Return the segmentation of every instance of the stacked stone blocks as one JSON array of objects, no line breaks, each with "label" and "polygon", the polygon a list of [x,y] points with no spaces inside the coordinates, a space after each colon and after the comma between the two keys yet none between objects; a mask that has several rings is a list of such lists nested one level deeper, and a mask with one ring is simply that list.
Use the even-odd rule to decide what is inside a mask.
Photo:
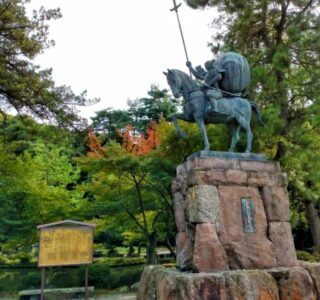
[{"label": "stacked stone blocks", "polygon": [[[286,176],[282,174],[278,163],[266,161],[252,161],[237,159],[230,159],[207,157],[196,157],[179,166],[177,170],[177,176],[172,183],[172,190],[174,199],[175,217],[178,233],[176,242],[177,246],[177,265],[182,270],[191,270],[195,272],[209,272],[242,269],[259,269],[279,267],[289,267],[297,265],[297,261],[289,221],[289,203],[286,190],[287,181]],[[254,205],[255,227],[255,232],[244,232],[241,205],[241,198],[251,198]]]},{"label": "stacked stone blocks", "polygon": [[[176,241],[177,251],[177,269],[166,269],[160,266],[147,266],[142,275],[137,296],[138,300],[257,300],[320,300],[320,263],[297,262],[289,220],[289,203],[286,190],[287,182],[286,176],[282,174],[278,163],[274,162],[215,157],[203,157],[192,157],[177,168],[177,177],[173,180],[172,188],[176,226],[178,230]],[[243,214],[243,199],[250,204],[250,214]]]}]

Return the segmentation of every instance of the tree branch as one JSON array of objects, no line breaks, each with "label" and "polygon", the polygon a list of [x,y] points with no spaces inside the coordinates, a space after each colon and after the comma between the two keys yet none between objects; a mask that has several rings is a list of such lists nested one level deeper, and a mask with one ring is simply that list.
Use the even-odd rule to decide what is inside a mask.
[{"label": "tree branch", "polygon": [[127,207],[123,206],[122,206],[126,212],[127,212],[130,217],[135,223],[142,231],[146,237],[149,237],[149,234],[146,228],[145,228],[140,224],[138,220],[135,216]]},{"label": "tree branch", "polygon": [[[313,0],[310,0],[304,8],[298,13],[297,13],[296,17],[298,18],[302,15],[312,6],[313,2]],[[295,19],[293,19],[289,22],[288,22],[286,27],[290,26],[291,24],[295,22]]]}]

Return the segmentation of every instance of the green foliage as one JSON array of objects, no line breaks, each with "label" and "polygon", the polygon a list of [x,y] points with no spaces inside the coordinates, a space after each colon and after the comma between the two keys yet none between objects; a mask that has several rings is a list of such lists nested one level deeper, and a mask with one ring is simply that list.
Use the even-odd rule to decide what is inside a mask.
[{"label": "green foliage", "polygon": [[111,141],[115,141],[120,142],[121,140],[118,133],[118,130],[124,129],[127,125],[134,122],[134,118],[126,110],[115,110],[111,108],[108,108],[97,112],[95,117],[92,118],[92,123],[91,125],[95,133],[99,134],[99,138],[101,142],[101,145],[104,145],[111,142]]},{"label": "green foliage", "polygon": [[299,260],[307,261],[310,262],[315,263],[320,261],[320,256],[316,256],[309,253],[310,252],[302,251],[297,251],[297,256]]},{"label": "green foliage", "polygon": [[[85,191],[93,196],[86,204],[85,202],[87,218],[93,215],[99,214],[100,218],[108,216],[117,216],[113,220],[117,225],[131,228],[135,231],[141,234],[142,239],[154,250],[155,245],[150,246],[156,239],[158,232],[158,225],[162,215],[168,217],[165,221],[168,225],[173,223],[172,208],[170,198],[170,187],[171,179],[175,172],[172,164],[159,155],[156,151],[149,155],[141,156],[136,156],[127,153],[118,145],[112,144],[105,148],[105,158],[98,159],[86,158],[80,159],[79,162],[83,169],[92,174],[92,180],[82,187]],[[167,228],[167,234],[172,234],[174,230]]]},{"label": "green foliage", "polygon": [[[89,284],[94,286],[97,288],[106,288],[110,289],[111,287],[111,274],[109,266],[107,264],[99,262],[89,266]],[[84,278],[84,271],[85,267],[81,267],[80,269],[79,267],[79,278]]]},{"label": "green foliage", "polygon": [[0,252],[0,265],[3,265],[9,263],[9,261],[8,257]]},{"label": "green foliage", "polygon": [[144,264],[147,262],[145,257],[141,256],[137,257],[130,257],[123,256],[119,257],[108,257],[98,258],[94,260],[100,263],[103,263],[109,266],[122,266],[131,265]]},{"label": "green foliage", "polygon": [[32,61],[38,54],[42,53],[45,49],[54,44],[54,42],[48,39],[48,21],[60,18],[61,14],[59,9],[46,10],[42,7],[39,12],[34,12],[32,17],[27,18],[25,4],[28,1],[20,0],[13,1],[9,0],[4,0],[0,2],[0,22],[1,24],[0,33],[3,38],[0,41],[0,84],[1,88],[0,92],[1,98],[0,113],[5,114],[8,108],[14,109],[20,113],[28,113],[37,117],[50,120],[56,119],[58,123],[70,124],[79,120],[73,104],[86,104],[85,92],[78,96],[73,93],[69,87],[64,86],[56,87],[51,77],[51,70],[39,70],[39,67],[34,65]]},{"label": "green foliage", "polygon": [[[138,282],[140,278],[142,271],[143,267],[141,266],[126,268],[114,268],[110,269],[107,264],[100,262],[89,266],[89,285],[95,286],[95,288],[112,289],[118,288],[124,286],[130,286],[134,283]],[[84,277],[84,267],[80,267],[78,271],[78,278],[82,281]]]},{"label": "green foliage", "polygon": [[150,89],[148,92],[148,97],[142,98],[138,98],[134,100],[128,100],[129,110],[116,110],[109,108],[97,112],[95,117],[92,118],[92,127],[94,132],[98,134],[101,144],[106,145],[113,142],[121,143],[122,141],[118,131],[123,131],[129,123],[133,126],[135,133],[146,134],[147,132],[148,125],[151,121],[158,122],[161,117],[167,117],[176,111],[176,100],[170,97],[166,89],[161,90],[155,85],[151,85]]},{"label": "green foliage", "polygon": [[[266,153],[268,157],[280,161],[284,170],[288,175],[290,183],[289,188],[290,195],[295,208],[304,211],[311,200],[313,207],[318,209],[320,196],[319,183],[319,121],[320,57],[320,18],[318,13],[319,1],[274,1],[256,0],[252,1],[226,0],[191,0],[187,1],[192,7],[211,6],[219,9],[219,16],[213,20],[213,25],[217,29],[212,46],[213,52],[217,54],[221,51],[237,51],[243,54],[248,60],[251,66],[252,81],[247,95],[262,107],[269,127],[262,130],[257,128],[254,149]],[[316,252],[320,254],[320,241],[319,237],[320,227],[319,214],[308,214],[308,222],[311,230]]]},{"label": "green foliage", "polygon": [[0,114],[0,140],[4,145],[7,151],[18,155],[22,154],[27,150],[31,153],[33,145],[39,140],[46,144],[58,145],[65,148],[69,155],[79,155],[80,153],[84,153],[83,142],[84,137],[82,133],[62,129],[55,126],[38,123],[30,117],[26,116],[7,116],[2,119]]},{"label": "green foliage", "polygon": [[[186,138],[182,139],[178,136],[172,123],[167,122],[162,118],[157,126],[157,130],[160,141],[159,153],[165,158],[175,164],[179,164],[185,161],[188,156],[193,153],[203,149],[203,142],[198,128],[196,124],[187,123],[179,120],[179,125],[186,134]],[[224,150],[226,151],[229,145],[229,139],[225,137],[230,135],[225,125],[209,125],[207,128],[208,137],[211,144],[211,149],[216,150]]]},{"label": "green foliage", "polygon": [[21,264],[26,264],[30,263],[33,257],[30,253],[23,252],[19,252],[17,256]]},{"label": "green foliage", "polygon": [[96,234],[95,238],[96,240],[100,240],[100,242],[104,242],[107,247],[111,248],[116,246],[120,246],[123,244],[123,240],[122,236],[121,231],[116,225],[109,226],[111,227],[106,228],[104,232],[100,232],[99,234]]},{"label": "green foliage", "polygon": [[187,3],[190,7],[195,8],[199,8],[204,7],[208,4],[209,0],[186,0]]},{"label": "green foliage", "polygon": [[117,288],[121,287],[126,286],[130,287],[131,285],[140,281],[141,274],[143,270],[143,266],[136,266],[138,267],[134,267],[123,269],[123,271],[118,273],[117,269],[112,269],[111,275],[112,281],[111,288]]},{"label": "green foliage", "polygon": [[158,122],[161,117],[165,118],[172,114],[172,113],[176,112],[177,99],[171,98],[166,89],[161,90],[155,85],[151,85],[150,91],[148,91],[148,97],[133,100],[129,100],[128,103],[129,108],[128,113],[130,114],[134,121],[132,125],[140,132],[146,132],[147,126],[150,121]]},{"label": "green foliage", "polygon": [[72,161],[72,157],[79,154],[83,151],[81,141],[81,134],[37,123],[29,117],[12,117],[0,118],[0,202],[0,241],[13,249],[17,250],[25,244],[31,246],[37,239],[36,235],[37,231],[36,226],[43,223],[77,216],[77,208],[82,196],[75,188],[81,177],[80,169]]},{"label": "green foliage", "polygon": [[22,278],[21,284],[24,288],[31,289],[38,289],[41,284],[41,273],[39,272],[28,272],[25,277]]}]

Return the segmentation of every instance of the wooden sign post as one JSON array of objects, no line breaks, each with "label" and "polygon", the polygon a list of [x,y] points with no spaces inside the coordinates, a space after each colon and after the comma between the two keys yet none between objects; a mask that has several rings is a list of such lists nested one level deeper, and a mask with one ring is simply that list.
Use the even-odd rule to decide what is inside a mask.
[{"label": "wooden sign post", "polygon": [[45,276],[45,267],[64,266],[70,266],[85,265],[85,299],[88,300],[88,265],[92,263],[93,255],[93,230],[95,226],[94,224],[86,223],[70,220],[65,220],[63,221],[41,225],[37,227],[40,231],[39,256],[38,265],[41,269],[41,300],[44,300]]}]

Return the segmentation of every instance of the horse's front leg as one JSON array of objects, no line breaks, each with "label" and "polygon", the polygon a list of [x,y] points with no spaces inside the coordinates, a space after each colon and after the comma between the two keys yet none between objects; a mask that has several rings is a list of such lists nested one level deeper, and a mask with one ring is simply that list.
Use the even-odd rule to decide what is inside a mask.
[{"label": "horse's front leg", "polygon": [[195,116],[195,119],[199,128],[201,134],[205,145],[204,151],[208,151],[210,149],[210,145],[208,139],[203,116]]},{"label": "horse's front leg", "polygon": [[185,138],[186,135],[185,132],[183,132],[178,124],[177,119],[178,119],[186,121],[190,121],[190,120],[186,114],[182,114],[182,113],[180,114],[173,114],[168,117],[168,120],[172,121],[175,127],[176,131],[180,137],[181,138]]}]

